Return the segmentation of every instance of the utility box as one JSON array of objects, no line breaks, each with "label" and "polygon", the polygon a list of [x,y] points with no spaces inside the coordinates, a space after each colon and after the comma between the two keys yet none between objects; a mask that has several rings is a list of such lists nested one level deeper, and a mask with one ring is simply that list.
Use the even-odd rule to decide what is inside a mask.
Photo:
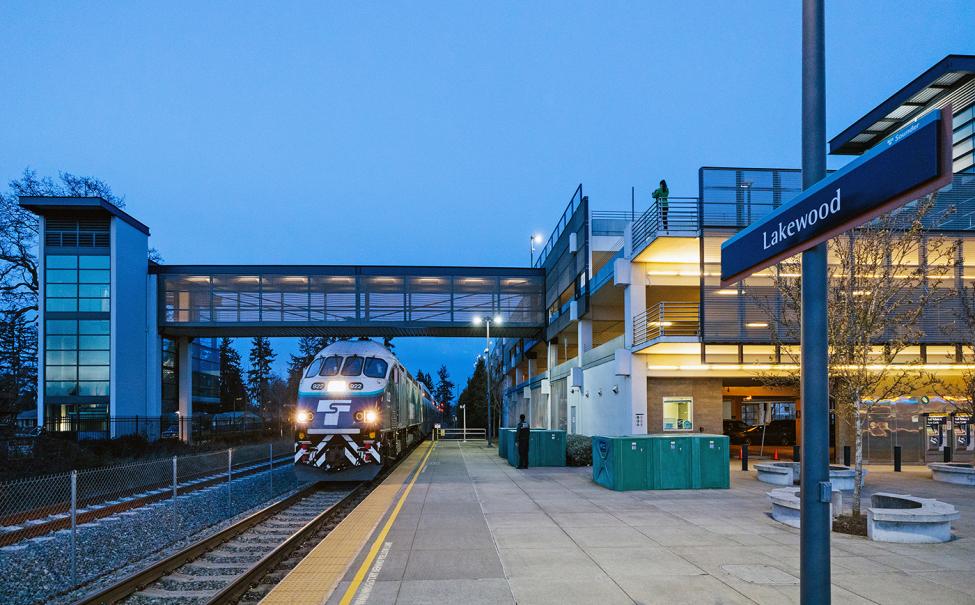
[{"label": "utility box", "polygon": [[[536,429],[530,429],[528,463],[529,468],[547,466],[566,466],[566,432],[558,430]],[[517,443],[517,431],[512,429],[506,447],[506,457],[510,465],[516,467],[518,466],[519,458]]]},{"label": "utility box", "polygon": [[596,436],[592,437],[593,459],[593,480],[598,484],[617,491],[652,489],[706,489],[711,488],[726,489],[730,487],[729,438],[723,435],[699,434],[657,434],[610,437]]},{"label": "utility box", "polygon": [[693,437],[694,445],[692,449],[693,488],[715,488],[726,489],[730,488],[730,441],[727,435],[698,434]]},{"label": "utility box", "polygon": [[617,491],[640,490],[650,489],[650,437],[645,435],[611,437],[599,436],[592,436],[593,481],[603,486]]},{"label": "utility box", "polygon": [[510,434],[515,432],[515,429],[505,428],[500,428],[498,435],[498,453],[500,457],[507,458],[507,454],[510,440]]},{"label": "utility box", "polygon": [[683,435],[652,435],[650,489],[690,489],[692,485],[692,467],[691,463],[692,437]]}]

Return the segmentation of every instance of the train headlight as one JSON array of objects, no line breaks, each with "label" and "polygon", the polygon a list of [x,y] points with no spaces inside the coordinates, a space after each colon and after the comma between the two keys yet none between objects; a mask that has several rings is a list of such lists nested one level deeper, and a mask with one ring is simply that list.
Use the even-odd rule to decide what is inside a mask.
[{"label": "train headlight", "polygon": [[378,419],[378,413],[373,410],[369,410],[365,412],[365,421],[370,424],[376,422]]},{"label": "train headlight", "polygon": [[338,380],[328,381],[326,391],[329,392],[346,392],[348,389],[348,384],[344,381]]},{"label": "train headlight", "polygon": [[296,415],[297,423],[308,423],[312,421],[313,416],[312,412],[308,411],[299,411]]}]

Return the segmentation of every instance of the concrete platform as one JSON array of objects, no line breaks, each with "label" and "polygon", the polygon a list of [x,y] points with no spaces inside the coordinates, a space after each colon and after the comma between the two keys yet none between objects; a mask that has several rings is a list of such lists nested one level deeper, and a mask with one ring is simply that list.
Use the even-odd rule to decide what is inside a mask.
[{"label": "concrete platform", "polygon": [[[772,520],[768,514],[767,486],[732,463],[732,490],[613,492],[592,483],[590,468],[514,469],[483,445],[439,442],[384,538],[375,544],[374,556],[363,566],[385,520],[366,543],[326,602],[369,603],[728,603],[799,603],[799,532]],[[955,505],[961,513],[952,542],[938,545],[876,544],[863,538],[832,534],[833,603],[975,603],[975,584],[967,580],[975,570],[975,503],[970,488],[930,481],[928,468],[916,467],[894,474],[889,467],[872,467],[867,491],[892,491],[937,498]],[[358,571],[360,579],[355,591],[348,590]]]}]

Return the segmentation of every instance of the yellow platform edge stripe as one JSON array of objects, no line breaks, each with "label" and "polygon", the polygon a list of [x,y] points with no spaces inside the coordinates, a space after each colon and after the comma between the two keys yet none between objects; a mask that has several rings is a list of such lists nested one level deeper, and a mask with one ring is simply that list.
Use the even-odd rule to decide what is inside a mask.
[{"label": "yellow platform edge stripe", "polygon": [[374,541],[367,555],[357,571],[341,600],[339,605],[349,605],[355,595],[378,553],[382,544],[395,521],[405,501],[430,457],[435,446],[435,442],[427,451],[425,456],[400,496],[384,527]]},{"label": "yellow platform edge stripe", "polygon": [[[265,605],[294,605],[298,603],[325,603],[361,551],[369,537],[373,534],[388,511],[397,493],[401,491],[412,473],[413,479],[409,485],[410,489],[422,470],[433,448],[431,441],[421,445],[350,513],[276,586],[260,602]],[[397,509],[401,507],[405,497],[398,504]],[[419,459],[414,465],[408,462]]]}]

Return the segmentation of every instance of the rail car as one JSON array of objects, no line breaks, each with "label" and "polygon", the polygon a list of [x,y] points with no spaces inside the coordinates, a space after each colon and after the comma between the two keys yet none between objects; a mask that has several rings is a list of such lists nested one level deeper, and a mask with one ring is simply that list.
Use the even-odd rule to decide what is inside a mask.
[{"label": "rail car", "polygon": [[295,416],[296,422],[295,461],[297,470],[304,475],[324,474],[367,465],[381,465],[395,459],[412,444],[428,436],[432,430],[436,406],[426,386],[415,379],[386,347],[369,340],[338,341],[322,349],[305,370],[300,382]]}]

